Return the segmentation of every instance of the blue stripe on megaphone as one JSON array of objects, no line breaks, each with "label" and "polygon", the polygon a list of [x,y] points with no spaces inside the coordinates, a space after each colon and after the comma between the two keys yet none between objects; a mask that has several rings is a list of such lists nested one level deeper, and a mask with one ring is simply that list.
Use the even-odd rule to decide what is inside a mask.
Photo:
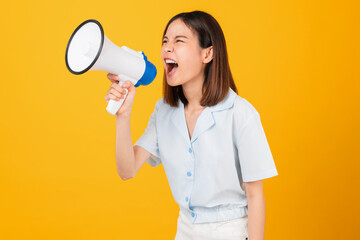
[{"label": "blue stripe on megaphone", "polygon": [[151,83],[155,78],[157,74],[157,70],[155,66],[150,62],[147,59],[146,55],[142,52],[143,57],[146,64],[144,73],[140,79],[138,81],[135,86],[136,87],[140,86],[141,85],[147,85]]}]

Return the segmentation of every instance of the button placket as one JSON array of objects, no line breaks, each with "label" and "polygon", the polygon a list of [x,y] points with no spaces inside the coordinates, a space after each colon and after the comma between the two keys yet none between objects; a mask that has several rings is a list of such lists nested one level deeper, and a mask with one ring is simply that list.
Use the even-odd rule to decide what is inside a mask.
[{"label": "button placket", "polygon": [[[186,174],[189,178],[190,177],[193,175],[192,170],[194,169],[193,165],[194,167],[194,163],[192,160],[192,165],[190,169],[189,169]],[[193,160],[194,156],[193,158],[193,150],[191,144],[190,147],[189,146],[188,151],[190,155],[190,159]]]},{"label": "button placket", "polygon": [[186,176],[190,181],[191,190],[189,194],[190,195],[185,196],[185,200],[191,212],[191,215],[194,220],[196,215],[193,211],[192,213],[192,208],[190,205],[190,198],[193,186],[193,180],[194,162],[194,152],[190,142],[190,146],[188,147],[188,151],[189,155],[190,165],[187,172],[186,171]]}]

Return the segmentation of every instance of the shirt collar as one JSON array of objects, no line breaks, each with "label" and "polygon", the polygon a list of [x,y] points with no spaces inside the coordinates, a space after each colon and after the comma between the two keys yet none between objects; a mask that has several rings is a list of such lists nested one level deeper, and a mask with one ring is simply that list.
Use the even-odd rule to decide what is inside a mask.
[{"label": "shirt collar", "polygon": [[196,124],[191,140],[189,136],[185,116],[184,109],[184,105],[179,98],[179,107],[174,108],[173,112],[170,117],[172,121],[176,128],[186,140],[188,143],[192,143],[204,132],[215,124],[215,120],[212,113],[218,111],[224,110],[232,107],[234,103],[237,94],[230,88],[229,89],[228,94],[222,101],[215,105],[210,107],[206,107],[202,112],[198,118]]},{"label": "shirt collar", "polygon": [[224,110],[229,108],[233,106],[235,98],[237,94],[230,88],[227,94],[227,95],[222,101],[215,105],[210,107],[207,107],[211,112]]}]

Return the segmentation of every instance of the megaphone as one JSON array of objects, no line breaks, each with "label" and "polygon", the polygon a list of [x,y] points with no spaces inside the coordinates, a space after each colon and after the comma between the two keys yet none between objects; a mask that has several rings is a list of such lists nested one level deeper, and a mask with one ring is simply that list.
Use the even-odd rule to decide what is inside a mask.
[{"label": "megaphone", "polygon": [[[113,43],[104,35],[104,31],[102,26],[97,20],[89,19],[79,25],[72,34],[67,45],[65,57],[66,65],[70,72],[77,75],[82,74],[90,70],[99,70],[118,75],[119,77],[119,85],[121,86],[125,81],[130,80],[135,87],[142,85],[148,85],[153,81],[157,73],[156,67],[152,63],[148,61],[144,53],[140,51],[138,52],[125,46],[119,47]],[[119,101],[110,100],[106,109],[110,114],[114,115],[120,108],[127,95],[127,88],[124,98]]]}]

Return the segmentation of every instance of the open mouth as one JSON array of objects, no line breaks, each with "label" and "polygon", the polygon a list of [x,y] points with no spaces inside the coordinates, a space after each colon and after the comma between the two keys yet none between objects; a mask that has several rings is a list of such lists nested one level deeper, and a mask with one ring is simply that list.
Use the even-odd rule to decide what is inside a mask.
[{"label": "open mouth", "polygon": [[166,71],[168,76],[172,76],[176,71],[178,68],[178,63],[172,60],[167,59],[166,62]]}]

